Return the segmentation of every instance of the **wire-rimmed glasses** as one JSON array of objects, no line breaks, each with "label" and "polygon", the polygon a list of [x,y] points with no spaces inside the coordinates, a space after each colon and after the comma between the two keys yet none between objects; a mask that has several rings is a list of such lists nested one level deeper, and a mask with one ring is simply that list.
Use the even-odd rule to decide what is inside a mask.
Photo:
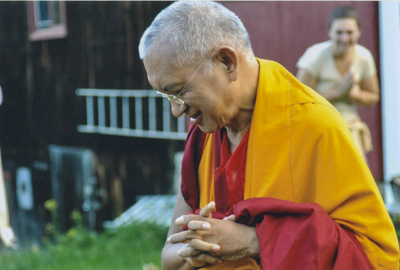
[{"label": "wire-rimmed glasses", "polygon": [[179,97],[183,94],[186,89],[187,86],[192,79],[201,67],[205,62],[211,55],[214,52],[218,50],[219,49],[212,49],[208,54],[190,78],[185,84],[182,89],[176,96],[174,95],[167,94],[157,91],[156,92],[169,100],[169,101],[173,101],[180,105],[184,105],[185,104],[183,100],[180,98]]}]

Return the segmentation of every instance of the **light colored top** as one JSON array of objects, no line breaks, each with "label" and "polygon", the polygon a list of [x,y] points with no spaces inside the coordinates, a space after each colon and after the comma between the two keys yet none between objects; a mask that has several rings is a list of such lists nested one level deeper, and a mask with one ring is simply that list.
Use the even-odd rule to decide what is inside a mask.
[{"label": "light colored top", "polygon": [[[375,269],[398,269],[399,261],[399,249],[396,233],[373,177],[353,141],[352,135],[337,110],[325,99],[299,81],[283,67],[275,62],[258,59],[260,66],[260,73],[256,100],[249,137],[246,165],[246,173],[244,199],[263,197],[275,198],[300,203],[318,203],[334,221],[353,232],[358,239]],[[200,209],[215,199],[214,190],[214,134],[207,134],[198,172],[200,203]],[[259,269],[255,260],[251,258],[246,258],[239,261],[227,261],[203,269]]]},{"label": "light colored top", "polygon": [[[332,41],[326,41],[314,45],[308,48],[298,61],[296,65],[299,68],[304,68],[314,76],[317,80],[317,84],[315,90],[320,93],[324,93],[324,92],[334,88],[335,84],[342,80],[343,75],[339,71],[336,66],[332,51]],[[350,70],[354,73],[357,84],[360,84],[361,81],[370,77],[377,73],[373,56],[369,50],[362,45],[356,44],[355,47],[356,54],[353,62],[350,67]],[[338,110],[346,121],[354,120],[353,118],[359,119],[357,111],[356,105],[352,103],[347,95],[338,100],[332,101],[332,105]]]}]

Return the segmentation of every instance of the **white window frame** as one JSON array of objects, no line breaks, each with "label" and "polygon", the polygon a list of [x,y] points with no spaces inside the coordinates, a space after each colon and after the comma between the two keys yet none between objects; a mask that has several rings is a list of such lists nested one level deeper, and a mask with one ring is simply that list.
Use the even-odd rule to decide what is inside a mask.
[{"label": "white window frame", "polygon": [[[28,1],[27,4],[28,17],[29,39],[31,41],[58,39],[65,38],[68,34],[67,30],[66,11],[66,6],[65,1],[58,1],[60,4],[60,16],[61,23],[53,25],[51,20],[48,21],[48,26],[50,27],[42,28],[40,27],[40,23],[38,19],[38,5],[39,1]],[[47,1],[51,3],[56,1]],[[51,10],[48,12],[51,14]]]}]

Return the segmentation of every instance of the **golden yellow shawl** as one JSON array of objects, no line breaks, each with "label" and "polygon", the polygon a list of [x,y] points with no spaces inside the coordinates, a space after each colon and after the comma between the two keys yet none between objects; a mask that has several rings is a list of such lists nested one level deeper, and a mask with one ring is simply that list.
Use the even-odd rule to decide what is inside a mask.
[{"label": "golden yellow shawl", "polygon": [[[302,84],[282,66],[275,62],[258,59],[260,66],[260,74],[256,101],[249,138],[246,168],[245,199],[257,197],[268,197],[297,202],[314,202],[319,204],[334,221],[354,232],[364,249],[372,265],[377,269],[398,269],[399,255],[398,243],[394,228],[372,175],[355,145],[348,129],[341,116],[331,104],[314,91]],[[214,145],[213,134],[207,134],[198,173],[199,179],[200,209],[214,199],[213,173]],[[248,257],[240,261],[227,262],[207,267],[203,269],[259,269],[257,261]]]}]

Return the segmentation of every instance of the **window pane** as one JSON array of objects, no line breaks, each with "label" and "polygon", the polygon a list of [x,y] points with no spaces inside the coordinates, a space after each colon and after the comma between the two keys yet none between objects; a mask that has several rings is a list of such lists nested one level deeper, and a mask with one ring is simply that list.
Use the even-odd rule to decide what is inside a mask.
[{"label": "window pane", "polygon": [[60,24],[61,24],[61,6],[59,1],[54,1],[54,6],[53,4],[54,9],[53,22],[55,25]]},{"label": "window pane", "polygon": [[48,1],[39,1],[39,19],[40,21],[44,21],[49,20],[49,16]]},{"label": "window pane", "polygon": [[36,1],[37,15],[37,21],[36,23],[38,28],[45,28],[50,27],[52,23],[49,16],[49,1]]}]

